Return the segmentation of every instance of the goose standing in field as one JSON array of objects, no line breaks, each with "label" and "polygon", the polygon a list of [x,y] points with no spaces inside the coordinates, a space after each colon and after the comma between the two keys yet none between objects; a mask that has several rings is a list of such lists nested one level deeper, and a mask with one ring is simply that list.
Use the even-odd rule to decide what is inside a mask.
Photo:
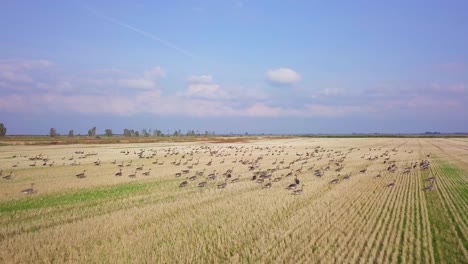
[{"label": "goose standing in field", "polygon": [[151,167],[148,171],[142,173],[143,176],[149,176],[151,171]]},{"label": "goose standing in field", "polygon": [[432,182],[431,184],[423,189],[424,191],[428,192],[433,190],[434,189],[434,185]]},{"label": "goose standing in field", "polygon": [[198,183],[198,187],[202,187],[201,188],[206,186],[207,184],[207,182],[205,181]]},{"label": "goose standing in field", "polygon": [[347,174],[342,178],[347,180],[350,179],[351,175],[351,173]]},{"label": "goose standing in field", "polygon": [[31,183],[31,187],[23,190],[20,192],[30,195],[34,193],[35,193],[35,191],[33,187],[34,185],[34,183]]},{"label": "goose standing in field", "polygon": [[134,173],[129,175],[128,177],[132,178],[136,178],[137,172],[136,170]]},{"label": "goose standing in field", "polygon": [[303,194],[303,190],[304,184],[302,184],[300,189],[294,190],[293,191],[291,194],[294,195],[298,195]]},{"label": "goose standing in field", "polygon": [[240,178],[240,176],[237,177],[232,179],[231,182],[232,183],[234,183],[239,182]]},{"label": "goose standing in field", "polygon": [[335,184],[339,183],[340,180],[338,179],[340,178],[336,178],[332,180],[331,179],[330,184]]},{"label": "goose standing in field", "polygon": [[227,184],[227,178],[224,183],[218,184],[217,187],[218,189],[222,189],[226,188]]},{"label": "goose standing in field", "polygon": [[86,170],[83,170],[83,172],[75,175],[77,178],[84,178],[87,176],[85,174]]},{"label": "goose standing in field", "polygon": [[286,188],[286,189],[291,190],[293,190],[297,188],[297,184],[295,183],[291,183],[293,184],[289,184]]},{"label": "goose standing in field", "polygon": [[395,187],[395,185],[394,181],[390,183],[386,186],[389,188],[391,188]]},{"label": "goose standing in field", "polygon": [[273,179],[273,182],[277,182],[281,181],[281,180],[283,176],[283,173],[282,175]]},{"label": "goose standing in field", "polygon": [[180,183],[179,186],[180,187],[186,187],[188,185],[188,181],[184,181]]},{"label": "goose standing in field", "polygon": [[263,186],[262,188],[266,189],[267,188],[271,188],[272,187],[271,178],[270,181]]},{"label": "goose standing in field", "polygon": [[12,173],[11,170],[9,175],[6,175],[2,177],[6,180],[10,180],[12,177]]},{"label": "goose standing in field", "polygon": [[115,176],[122,176],[122,169],[120,169],[119,172],[115,173]]}]

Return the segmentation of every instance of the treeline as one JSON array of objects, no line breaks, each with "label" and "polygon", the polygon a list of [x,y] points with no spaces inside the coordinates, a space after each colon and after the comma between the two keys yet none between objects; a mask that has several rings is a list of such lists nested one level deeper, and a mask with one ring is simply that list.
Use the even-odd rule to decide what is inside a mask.
[{"label": "treeline", "polygon": [[[203,133],[199,133],[201,132],[193,130],[189,130],[184,133],[179,129],[175,130],[171,133],[168,132],[164,133],[158,129],[142,129],[141,131],[132,129],[125,128],[122,135],[126,137],[148,137],[153,136],[153,137],[176,136],[176,137],[183,136],[214,136],[216,132],[212,131],[212,132],[206,131]],[[55,128],[50,128],[49,137],[56,137],[60,136],[60,135]],[[96,127],[92,127],[94,128],[89,129],[87,135],[90,137],[97,137],[96,131]],[[105,129],[103,136],[110,137],[114,136],[113,129]],[[74,137],[75,135],[74,130],[70,130],[68,133],[68,137]]]}]

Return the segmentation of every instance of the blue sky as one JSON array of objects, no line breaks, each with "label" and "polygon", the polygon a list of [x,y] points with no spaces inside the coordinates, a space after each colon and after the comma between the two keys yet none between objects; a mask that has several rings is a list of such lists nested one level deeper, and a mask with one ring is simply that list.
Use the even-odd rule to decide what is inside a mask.
[{"label": "blue sky", "polygon": [[219,133],[329,133],[376,132],[405,133],[431,131],[468,132],[468,2],[464,1],[134,1],[17,1],[1,1],[0,8],[0,119],[8,128],[8,134],[47,134],[51,126],[63,134],[74,128],[76,133],[84,133],[94,125],[101,134],[108,127],[119,133],[125,128],[139,129],[156,128],[166,131],[183,130],[215,131]]}]

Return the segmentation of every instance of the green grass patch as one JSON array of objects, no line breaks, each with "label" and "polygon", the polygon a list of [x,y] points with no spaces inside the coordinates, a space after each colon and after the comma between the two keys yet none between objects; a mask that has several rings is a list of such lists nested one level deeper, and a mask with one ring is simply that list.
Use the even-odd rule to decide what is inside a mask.
[{"label": "green grass patch", "polygon": [[132,183],[130,184],[124,184],[101,188],[83,190],[72,192],[48,195],[40,196],[32,196],[25,199],[0,203],[0,212],[12,212],[24,210],[44,208],[66,205],[87,202],[112,198],[119,198],[138,193],[143,193],[149,190],[151,186],[156,183]]},{"label": "green grass patch", "polygon": [[442,173],[447,177],[453,178],[454,181],[458,183],[459,184],[455,186],[454,191],[455,191],[464,199],[462,200],[468,201],[468,185],[463,179],[465,172],[461,169],[441,160],[437,160],[437,162]]},{"label": "green grass patch", "polygon": [[[450,196],[444,198],[438,189],[443,187],[439,185],[434,191],[426,194],[428,214],[431,231],[432,244],[436,263],[443,261],[450,263],[462,263],[463,257],[459,250],[458,237],[462,242],[464,248],[468,246],[466,238],[456,222],[453,209],[450,209],[449,202],[456,208],[460,200],[446,200],[454,197]],[[449,193],[453,192],[460,194],[463,200],[467,200],[468,189],[463,179],[464,171],[441,159],[435,159],[437,167],[440,171],[439,178],[449,178],[453,182],[460,183],[446,190]],[[463,219],[466,216],[464,212],[458,212]]]}]

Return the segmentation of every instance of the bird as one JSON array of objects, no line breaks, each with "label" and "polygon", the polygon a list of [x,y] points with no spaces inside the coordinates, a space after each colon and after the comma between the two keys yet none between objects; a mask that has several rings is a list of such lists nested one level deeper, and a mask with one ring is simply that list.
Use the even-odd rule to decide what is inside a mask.
[{"label": "bird", "polygon": [[116,173],[115,172],[115,176],[122,176],[122,169],[120,169],[120,171]]},{"label": "bird", "polygon": [[295,183],[291,183],[293,184],[289,184],[286,188],[286,189],[291,190],[293,190],[297,188],[297,184]]},{"label": "bird", "polygon": [[226,188],[227,184],[226,180],[225,182],[217,185],[218,190],[219,189],[223,189]]},{"label": "bird", "polygon": [[151,171],[151,169],[150,169],[147,171],[142,173],[142,175],[147,176],[149,176]]},{"label": "bird", "polygon": [[188,181],[184,181],[180,183],[179,186],[180,187],[186,187],[188,185]]},{"label": "bird", "polygon": [[12,172],[10,170],[10,174],[8,175],[3,176],[4,179],[9,180],[10,180],[12,176]]},{"label": "bird", "polygon": [[20,192],[30,195],[34,193],[35,193],[35,191],[33,187],[34,185],[34,183],[31,183],[31,187],[23,190]]},{"label": "bird", "polygon": [[205,187],[207,184],[207,182],[205,181],[198,183],[198,187]]},{"label": "bird", "polygon": [[393,182],[390,183],[386,186],[389,188],[393,188],[395,185],[395,183]]},{"label": "bird", "polygon": [[267,188],[271,188],[272,186],[272,184],[270,180],[269,182],[265,184],[262,188],[266,189]]},{"label": "bird", "polygon": [[330,184],[335,184],[339,183],[340,180],[337,178],[335,180],[334,178],[331,182],[330,180]]},{"label": "bird", "polygon": [[294,190],[293,191],[291,194],[294,195],[299,195],[303,193],[303,188],[304,184],[302,184],[300,189]]},{"label": "bird", "polygon": [[135,173],[129,175],[130,178],[136,178],[136,172],[137,174],[136,170]]},{"label": "bird", "polygon": [[86,170],[83,170],[83,172],[75,175],[77,176],[76,177],[80,178],[84,178],[87,176],[85,174]]}]

